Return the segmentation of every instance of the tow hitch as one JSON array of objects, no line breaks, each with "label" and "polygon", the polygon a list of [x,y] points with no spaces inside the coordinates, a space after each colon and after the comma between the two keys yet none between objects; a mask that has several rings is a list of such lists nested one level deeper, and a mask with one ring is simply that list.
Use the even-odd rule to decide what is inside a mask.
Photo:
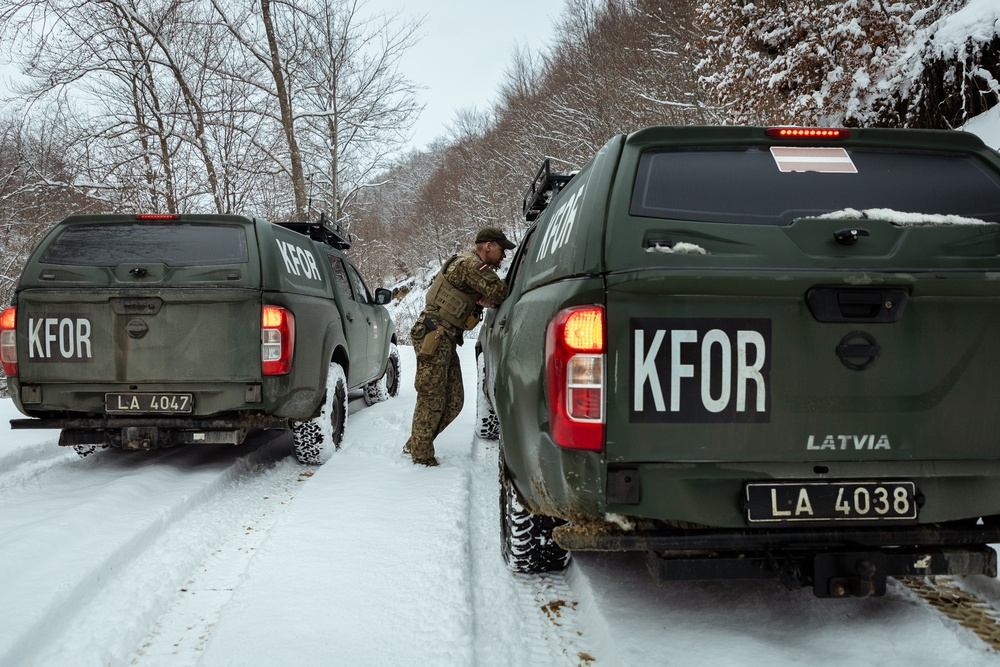
[{"label": "tow hitch", "polygon": [[864,598],[884,595],[886,588],[886,572],[885,555],[878,552],[865,552],[863,553],[839,553],[817,555],[814,560],[814,591],[817,597],[843,597]]}]

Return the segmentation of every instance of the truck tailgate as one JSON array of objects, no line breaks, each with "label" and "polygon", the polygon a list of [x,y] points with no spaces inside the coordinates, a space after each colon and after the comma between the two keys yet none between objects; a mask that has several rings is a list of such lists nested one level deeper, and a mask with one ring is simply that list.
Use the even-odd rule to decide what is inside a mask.
[{"label": "truck tailgate", "polygon": [[[1000,349],[993,338],[1000,325],[1000,284],[994,271],[956,268],[950,256],[958,245],[954,229],[893,230],[881,226],[880,233],[892,235],[893,261],[806,257],[780,268],[752,269],[728,261],[724,253],[665,259],[660,266],[616,273],[608,277],[608,349],[607,454],[608,463],[922,460],[927,461],[982,459],[1000,428],[1000,412],[983,409],[983,396],[1000,388]],[[915,245],[941,248],[924,266],[908,266],[904,258]],[[783,235],[795,241],[795,230],[772,228],[761,243],[774,243]],[[966,252],[984,238],[981,230],[967,232]],[[890,270],[861,269],[866,265],[890,264]]]},{"label": "truck tailgate", "polygon": [[[260,315],[261,299],[259,290],[240,288],[192,289],[157,289],[148,293],[138,290],[90,289],[77,291],[28,289],[21,292],[18,305],[20,378],[23,384],[65,383],[163,383],[242,382],[260,379]],[[239,326],[220,327],[219,323],[243,323]]]}]

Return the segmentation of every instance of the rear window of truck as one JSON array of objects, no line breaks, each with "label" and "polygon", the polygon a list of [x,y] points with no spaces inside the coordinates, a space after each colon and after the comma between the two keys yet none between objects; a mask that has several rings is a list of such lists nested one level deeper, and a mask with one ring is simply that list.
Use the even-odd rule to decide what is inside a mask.
[{"label": "rear window of truck", "polygon": [[169,266],[197,266],[245,263],[249,260],[245,229],[238,225],[169,224],[137,222],[131,223],[76,225],[66,228],[47,248],[40,260],[45,263],[67,265],[112,267],[125,263],[162,263]]},{"label": "rear window of truck", "polygon": [[630,207],[632,216],[708,222],[786,225],[801,217],[813,217],[850,208],[858,210],[881,209],[932,215],[954,215],[1000,223],[1000,176],[978,157],[961,154],[916,152],[824,147],[818,154],[831,156],[791,168],[815,171],[782,171],[789,168],[770,146],[713,149],[648,149],[641,157]]}]

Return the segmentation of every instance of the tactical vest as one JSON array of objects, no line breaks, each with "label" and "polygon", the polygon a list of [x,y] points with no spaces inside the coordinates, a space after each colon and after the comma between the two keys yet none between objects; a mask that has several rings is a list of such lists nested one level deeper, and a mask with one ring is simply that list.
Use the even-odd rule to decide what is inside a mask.
[{"label": "tactical vest", "polygon": [[463,330],[468,329],[471,316],[481,295],[475,292],[469,293],[463,291],[452,284],[446,277],[446,273],[451,264],[457,259],[458,255],[454,255],[445,262],[426,294],[426,307],[436,307],[438,315],[447,322]]}]

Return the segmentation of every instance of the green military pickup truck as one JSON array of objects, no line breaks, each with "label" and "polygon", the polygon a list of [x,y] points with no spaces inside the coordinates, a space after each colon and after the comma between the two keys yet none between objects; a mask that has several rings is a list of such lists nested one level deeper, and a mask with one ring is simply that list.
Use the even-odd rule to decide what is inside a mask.
[{"label": "green military pickup truck", "polygon": [[547,163],[534,180],[523,204],[530,226],[507,274],[511,296],[485,319],[479,339],[482,435],[499,428],[503,554],[513,571],[536,572],[566,567],[569,551],[642,551],[659,580],[778,577],[788,585],[810,587],[822,598],[884,594],[887,576],[985,573],[996,576],[996,554],[988,545],[1000,542],[1000,341],[1000,156],[966,133],[906,130],[719,127],[653,127],[613,138],[575,176],[552,174]]},{"label": "green military pickup truck", "polygon": [[104,446],[136,449],[208,443],[241,444],[250,429],[291,429],[297,458],[303,463],[320,464],[331,447],[340,447],[350,389],[362,389],[369,404],[396,395],[399,384],[399,362],[394,325],[384,305],[391,299],[390,291],[378,288],[373,296],[344,252],[351,240],[329,222],[274,224],[262,219],[220,215],[101,215],[69,217],[55,226],[34,251],[24,269],[10,307],[0,313],[0,352],[15,406],[31,419],[12,420],[11,428],[60,428],[60,445],[73,446],[82,457]]}]

